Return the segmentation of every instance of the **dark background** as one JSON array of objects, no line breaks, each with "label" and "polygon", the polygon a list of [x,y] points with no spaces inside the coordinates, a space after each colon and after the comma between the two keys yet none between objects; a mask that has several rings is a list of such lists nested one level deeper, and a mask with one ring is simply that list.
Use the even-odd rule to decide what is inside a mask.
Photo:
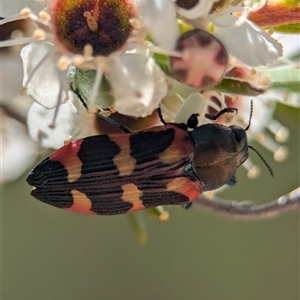
[{"label": "dark background", "polygon": [[[139,245],[126,215],[109,217],[79,215],[61,210],[44,204],[29,196],[30,187],[25,183],[26,174],[21,179],[4,187],[2,191],[2,237],[1,241],[2,269],[2,300],[46,300],[61,299],[65,300],[98,299],[165,299],[179,300],[184,299],[261,300],[299,300],[299,211],[289,212],[276,218],[258,221],[234,220],[196,209],[186,211],[179,207],[168,208],[171,215],[168,223],[162,223],[145,214],[149,236],[148,243],[143,246]],[[272,178],[254,153],[250,153],[251,159],[261,166],[262,174],[256,181],[247,179],[245,170],[241,168],[238,173],[238,184],[233,188],[228,188],[222,195],[228,199],[251,200],[258,204],[273,200],[299,186],[299,110],[279,104],[275,115],[279,121],[290,128],[291,135],[287,144],[290,152],[289,158],[283,163],[275,163],[267,150],[252,142],[273,168],[276,177]]]}]

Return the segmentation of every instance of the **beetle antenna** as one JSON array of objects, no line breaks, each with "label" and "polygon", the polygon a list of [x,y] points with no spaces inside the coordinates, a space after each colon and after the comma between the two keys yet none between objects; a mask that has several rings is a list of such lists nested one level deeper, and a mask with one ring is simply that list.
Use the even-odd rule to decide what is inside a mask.
[{"label": "beetle antenna", "polygon": [[[133,132],[126,126],[110,118],[97,113],[94,114],[98,117],[110,123],[118,128],[124,133],[129,133]],[[88,107],[86,103],[77,88],[76,90],[71,83],[70,85],[70,89],[75,93],[86,110],[88,111]]]},{"label": "beetle antenna", "polygon": [[270,166],[266,161],[257,150],[253,147],[249,145],[248,144],[248,148],[252,149],[260,158],[265,165],[269,171],[269,172],[273,178],[274,174],[272,168]]},{"label": "beetle antenna", "polygon": [[162,115],[161,108],[159,107],[158,106],[157,111],[158,115],[161,122],[161,124],[162,122],[165,126],[167,123],[164,119]]},{"label": "beetle antenna", "polygon": [[246,131],[250,128],[250,127],[253,114],[253,100],[251,100],[250,105],[251,105],[250,108],[250,112],[249,121],[247,127],[243,130]]},{"label": "beetle antenna", "polygon": [[102,115],[98,113],[95,113],[96,116],[110,123],[118,128],[124,133],[132,133],[132,130],[130,129],[126,126],[108,117]]},{"label": "beetle antenna", "polygon": [[233,113],[237,114],[238,113],[238,109],[236,108],[231,107],[227,107],[221,110],[216,114],[215,115],[207,113],[205,113],[204,117],[210,120],[216,120],[222,115],[226,113]]}]

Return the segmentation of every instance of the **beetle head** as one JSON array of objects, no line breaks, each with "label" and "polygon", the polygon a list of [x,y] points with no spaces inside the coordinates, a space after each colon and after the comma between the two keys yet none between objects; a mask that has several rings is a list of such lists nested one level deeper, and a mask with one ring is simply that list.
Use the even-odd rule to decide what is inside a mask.
[{"label": "beetle head", "polygon": [[191,133],[195,148],[192,167],[199,179],[203,184],[203,191],[213,190],[218,188],[229,182],[236,172],[238,168],[248,157],[248,148],[247,137],[244,129],[236,125],[228,127],[220,124],[206,124],[195,128]]}]

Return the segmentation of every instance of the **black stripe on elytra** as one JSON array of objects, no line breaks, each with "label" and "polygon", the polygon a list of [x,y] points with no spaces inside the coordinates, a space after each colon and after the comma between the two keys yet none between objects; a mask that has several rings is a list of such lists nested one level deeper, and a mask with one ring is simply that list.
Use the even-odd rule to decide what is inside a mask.
[{"label": "black stripe on elytra", "polygon": [[92,201],[92,206],[91,210],[97,214],[106,215],[122,214],[125,213],[133,207],[133,204],[126,202],[121,199],[123,193],[123,189],[122,188],[118,186],[114,186],[113,191],[111,194],[107,193],[104,195],[99,194],[95,195],[89,194],[89,197]]},{"label": "black stripe on elytra", "polygon": [[148,192],[144,192],[142,196],[141,197],[142,202],[143,200],[143,205],[147,208],[153,207],[161,205],[177,205],[186,203],[190,201],[188,197],[182,194],[176,192],[170,191],[166,191],[164,192],[158,193]]},{"label": "black stripe on elytra", "polygon": [[157,159],[159,155],[169,147],[172,143],[175,137],[175,128],[168,128],[170,129],[159,131],[155,131],[141,132],[137,134],[130,135],[130,141],[131,155],[136,161],[138,167],[140,163],[141,164]]},{"label": "black stripe on elytra", "polygon": [[82,176],[75,182],[77,190],[85,194],[92,201],[92,211],[98,214],[111,215],[111,214],[126,213],[133,206],[131,203],[125,202],[121,199],[124,190],[121,187],[122,177],[119,176],[119,172],[113,161],[113,158],[122,151],[117,144],[110,140],[109,136],[103,135],[101,136],[97,136],[85,138],[82,143],[77,155],[83,163],[81,171]]},{"label": "black stripe on elytra", "polygon": [[61,208],[67,208],[73,205],[73,199],[67,177],[68,175],[67,171],[61,163],[57,161],[51,161],[48,157],[46,159],[33,170],[32,170],[27,179],[29,184],[37,188],[31,191],[31,195],[41,201],[52,205]]},{"label": "black stripe on elytra", "polygon": [[73,197],[71,193],[71,190],[67,188],[63,189],[59,189],[43,188],[38,188],[31,191],[31,195],[43,202],[59,208],[68,208],[72,206],[73,204]]},{"label": "black stripe on elytra", "polygon": [[105,171],[112,170],[116,170],[116,174],[118,174],[118,170],[113,161],[113,159],[116,155],[120,153],[121,149],[106,135],[99,135],[97,136],[93,136],[83,139],[78,152],[77,155],[83,164],[81,171],[82,174],[90,174],[95,172],[99,175],[105,176]]},{"label": "black stripe on elytra", "polygon": [[28,176],[27,181],[29,184],[36,187],[41,186],[59,186],[64,185],[68,183],[68,179],[67,178],[68,174],[63,165],[58,161],[53,161],[48,158],[44,159],[39,165],[32,170]]}]

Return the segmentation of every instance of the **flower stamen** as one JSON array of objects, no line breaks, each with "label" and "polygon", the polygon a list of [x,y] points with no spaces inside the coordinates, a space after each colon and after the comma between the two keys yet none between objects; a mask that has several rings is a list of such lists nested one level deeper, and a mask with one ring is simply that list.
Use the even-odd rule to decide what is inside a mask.
[{"label": "flower stamen", "polygon": [[93,49],[92,45],[88,44],[86,46],[85,44],[83,51],[83,55],[85,58],[92,57],[94,49],[93,51]]},{"label": "flower stamen", "polygon": [[60,106],[63,102],[62,99],[64,91],[65,92],[67,96],[66,87],[67,78],[66,73],[68,71],[58,71],[57,74],[60,80],[59,90],[58,94],[57,101],[55,108],[54,115],[52,121],[52,122],[49,126],[49,128],[54,129]]},{"label": "flower stamen", "polygon": [[40,11],[39,14],[39,18],[47,22],[50,22],[51,20],[51,18],[50,14],[49,14],[45,11]]},{"label": "flower stamen", "polygon": [[247,177],[250,179],[256,179],[260,174],[260,168],[252,162],[250,158],[248,156],[248,159],[243,163],[242,167],[244,167],[246,169],[247,173]]},{"label": "flower stamen", "polygon": [[46,32],[42,29],[36,29],[33,33],[32,37],[37,40],[40,41],[41,41],[45,40],[47,36]]},{"label": "flower stamen", "polygon": [[52,28],[52,26],[50,22],[51,18],[48,14],[47,12],[41,11],[38,16],[32,13],[31,9],[29,8],[25,8],[21,10],[20,15],[22,19],[26,19],[30,18],[32,21],[37,22],[50,28]]},{"label": "flower stamen", "polygon": [[277,143],[267,135],[262,133],[257,133],[255,136],[257,142],[259,142],[262,146],[268,150],[273,153],[273,157],[275,161],[280,162],[284,161],[287,158],[288,154],[288,150],[286,146],[279,145],[278,143]]},{"label": "flower stamen", "polygon": [[97,33],[99,28],[98,27],[97,21],[95,17],[91,14],[93,13],[89,11],[85,11],[87,12],[84,12],[83,16],[87,19],[87,23],[89,28],[92,32]]},{"label": "flower stamen", "polygon": [[57,68],[61,71],[66,71],[68,68],[70,64],[70,60],[68,56],[61,56],[57,63]]}]

